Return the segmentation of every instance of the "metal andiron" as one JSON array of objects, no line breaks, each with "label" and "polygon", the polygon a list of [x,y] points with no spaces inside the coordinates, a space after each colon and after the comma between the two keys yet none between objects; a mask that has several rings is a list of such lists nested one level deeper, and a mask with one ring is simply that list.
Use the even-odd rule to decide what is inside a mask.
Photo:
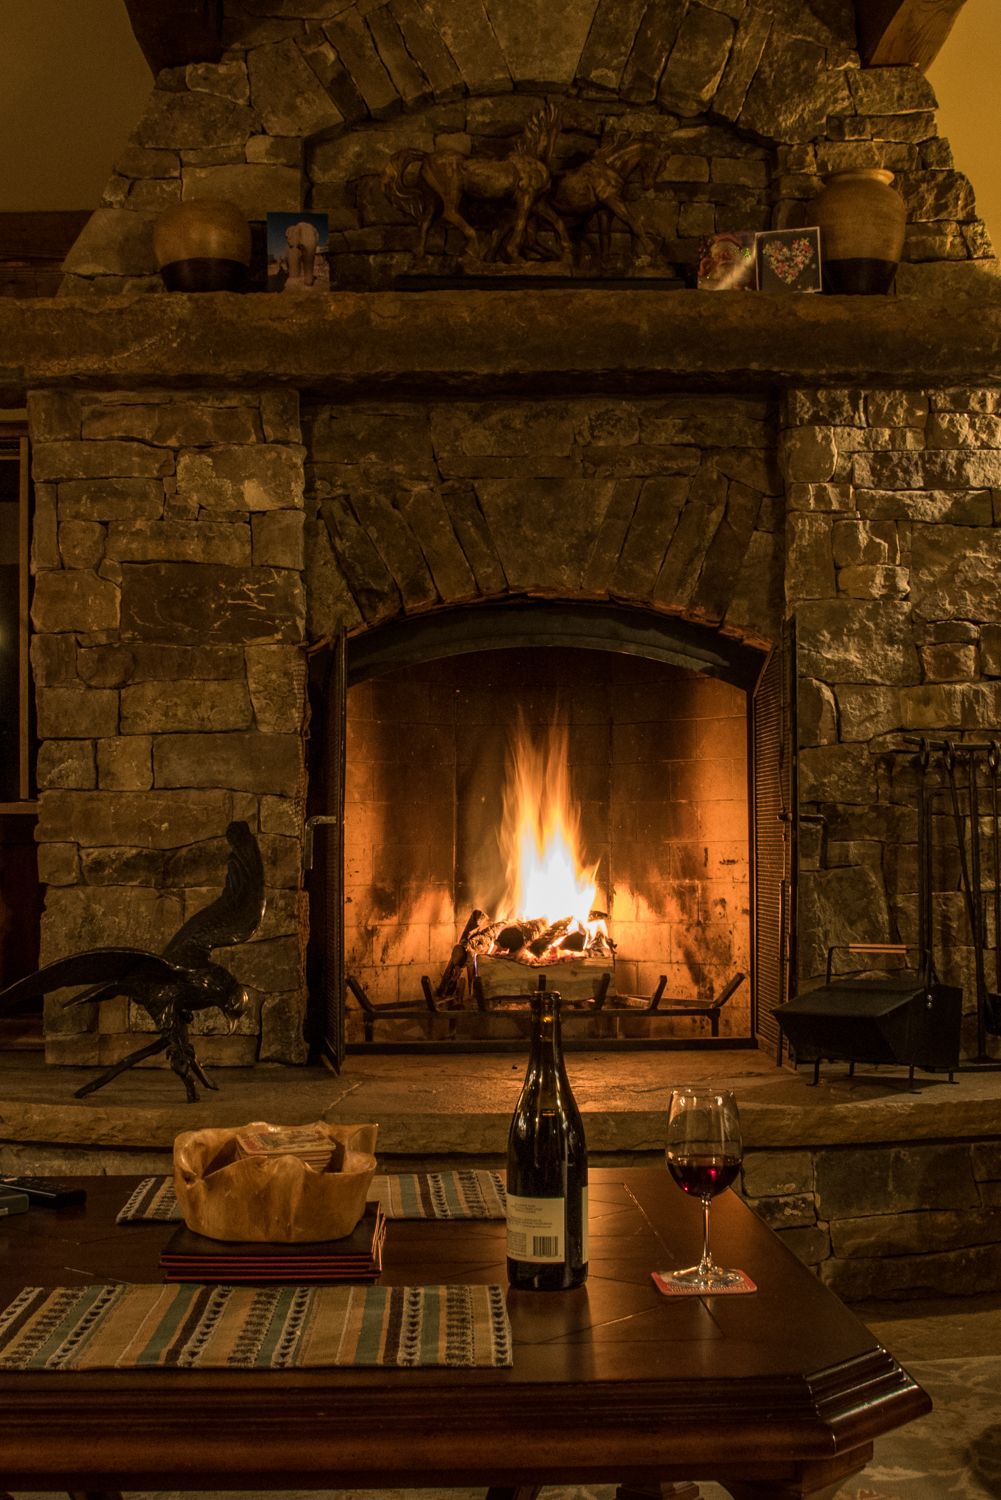
[{"label": "metal andiron", "polygon": [[75,1092],[78,1098],[90,1094],[144,1059],[165,1051],[170,1066],[183,1081],[189,1103],[197,1101],[196,1081],[211,1089],[216,1089],[198,1061],[187,1030],[196,1011],[218,1007],[234,1027],[250,1002],[246,990],[225,968],[210,961],[212,950],[249,940],[260,924],[265,908],[263,865],[258,842],[245,821],[233,821],[225,831],[230,848],[223,893],[184,923],[160,954],[134,948],[103,948],[90,950],[55,961],[0,992],[0,1008],[68,986],[86,984],[92,987],[64,1002],[69,1007],[123,995],[146,1011],[160,1033],[156,1040],[129,1054]]}]

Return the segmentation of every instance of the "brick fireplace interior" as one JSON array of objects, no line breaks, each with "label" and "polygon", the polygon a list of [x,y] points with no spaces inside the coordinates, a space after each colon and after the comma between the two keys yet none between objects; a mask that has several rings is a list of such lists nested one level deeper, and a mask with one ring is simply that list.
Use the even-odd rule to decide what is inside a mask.
[{"label": "brick fireplace interior", "polygon": [[[163,944],[220,886],[229,819],[246,818],[264,852],[269,908],[260,932],[222,957],[250,988],[254,1007],[233,1036],[208,1015],[200,1048],[212,1063],[304,1062],[316,1007],[358,1022],[342,971],[381,1006],[422,1005],[421,976],[436,982],[470,910],[493,901],[494,806],[508,732],[519,706],[534,729],[562,721],[585,845],[617,945],[615,991],[643,998],[662,976],[678,1000],[716,996],[736,970],[749,975],[724,1012],[726,1038],[775,1046],[770,1011],[791,989],[818,983],[832,943],[914,940],[917,842],[912,736],[985,737],[1001,724],[1001,555],[997,546],[1001,403],[993,384],[994,257],[969,186],[936,129],[934,95],[916,67],[861,66],[849,5],[585,2],[524,27],[516,4],[265,5],[229,4],[220,57],[159,73],[146,112],[66,263],[59,298],[20,301],[4,388],[9,406],[26,402],[33,485],[31,664],[37,731],[31,795],[3,816],[36,821],[43,961],[100,944]],[[643,141],[652,171],[628,179],[627,200],[655,254],[617,217],[607,252],[587,226],[576,267],[555,287],[530,266],[468,278],[456,229],[436,223],[418,276],[413,225],[382,189],[396,153],[447,149],[498,160],[548,104],[560,109],[556,171],[629,138]],[[893,298],[701,293],[691,284],[702,235],[805,223],[823,173],[858,164],[890,167],[908,208],[907,240]],[[329,214],[330,294],[165,295],[152,254],[152,224],[170,203],[212,194],[233,199],[257,225],[267,210]],[[468,622],[523,604],[615,612],[639,640],[655,624],[699,643],[695,657],[621,649],[621,634],[575,645],[501,640],[376,662],[374,642],[458,614]],[[68,1012],[48,1003],[44,1050],[50,1063],[108,1064],[132,1049],[145,1021],[121,1000]],[[934,907],[938,968],[965,989],[968,1045],[974,949],[950,855],[940,855]],[[770,670],[772,772],[761,782],[753,707]],[[340,692],[310,698],[316,661],[341,651]],[[342,816],[341,826],[316,825],[317,873],[306,875],[307,818]]]},{"label": "brick fireplace interior", "polygon": [[[579,976],[569,955],[535,969],[522,951],[522,969],[500,965],[522,996],[542,978],[569,999],[577,987],[590,996],[603,972],[612,974],[608,1003],[650,1001],[663,975],[668,995],[716,997],[737,973],[750,969],[748,710],[745,690],[687,668],[614,652],[540,646],[466,653],[361,681],[348,689],[344,887],[347,970],[377,1007],[415,1001],[416,1016],[378,1025],[376,1035],[424,1035],[427,1012],[420,999],[425,975],[438,990],[458,934],[477,908],[490,917],[504,915],[505,867],[500,841],[508,758],[519,721],[536,752],[547,750],[554,729],[563,733],[557,749],[568,765],[571,805],[579,811],[579,859],[595,873],[595,909],[605,912],[615,955],[593,960],[595,974]],[[656,1021],[574,1025],[573,1032],[592,1041],[621,1030],[632,1036],[699,1034],[699,1021],[665,1015]],[[721,1018],[725,1037],[750,1037],[749,991],[747,986]],[[358,1015],[347,1032],[350,1041],[363,1035]],[[506,987],[494,980],[491,1009]]]}]

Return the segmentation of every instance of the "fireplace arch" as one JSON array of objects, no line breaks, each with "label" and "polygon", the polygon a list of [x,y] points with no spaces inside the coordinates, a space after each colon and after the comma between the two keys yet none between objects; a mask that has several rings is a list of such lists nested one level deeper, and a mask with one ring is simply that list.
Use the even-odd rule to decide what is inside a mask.
[{"label": "fireplace arch", "polygon": [[[503,1048],[513,1032],[506,998],[474,987],[466,999],[475,1016],[457,1015],[440,993],[452,947],[486,897],[483,851],[491,842],[507,730],[519,700],[536,726],[549,711],[569,729],[571,777],[583,805],[582,827],[617,948],[600,1020],[571,1028],[571,1040],[587,1046],[698,1045],[718,1030],[726,1045],[753,1045],[763,1016],[781,1001],[781,919],[790,858],[788,823],[781,820],[784,752],[777,657],[692,621],[626,605],[523,598],[428,612],[341,638],[314,657],[311,818],[330,822],[312,837],[309,1035],[336,1062],[354,1046]],[[738,973],[746,973],[722,1018],[675,1014],[667,1002],[718,1000]],[[519,986],[568,983],[566,966],[517,976]],[[658,993],[656,1023],[609,1019],[628,1006],[639,1010]]]}]

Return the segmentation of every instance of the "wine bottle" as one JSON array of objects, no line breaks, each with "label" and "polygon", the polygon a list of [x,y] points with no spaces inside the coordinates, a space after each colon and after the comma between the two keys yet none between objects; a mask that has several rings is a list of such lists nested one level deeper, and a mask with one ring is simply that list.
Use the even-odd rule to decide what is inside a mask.
[{"label": "wine bottle", "polygon": [[532,1016],[531,1048],[525,1080],[511,1123],[507,1157],[507,1265],[509,1281],[513,1288],[528,1290],[564,1290],[580,1285],[587,1276],[587,1155],[582,1120],[568,1080],[562,1052],[558,992],[536,992],[531,996]]}]

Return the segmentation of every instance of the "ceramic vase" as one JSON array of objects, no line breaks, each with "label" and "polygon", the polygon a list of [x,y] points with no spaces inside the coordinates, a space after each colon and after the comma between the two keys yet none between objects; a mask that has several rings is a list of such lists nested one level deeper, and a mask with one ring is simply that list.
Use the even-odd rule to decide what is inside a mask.
[{"label": "ceramic vase", "polygon": [[241,210],[233,203],[220,199],[203,198],[183,201],[165,210],[155,222],[153,237],[154,251],[163,281],[168,290],[193,292],[242,290],[251,256],[250,227]]},{"label": "ceramic vase", "polygon": [[812,222],[820,226],[823,284],[825,292],[848,294],[886,293],[890,290],[903,248],[907,210],[900,194],[891,186],[894,173],[877,167],[835,171],[824,178],[825,186],[812,204]]}]

